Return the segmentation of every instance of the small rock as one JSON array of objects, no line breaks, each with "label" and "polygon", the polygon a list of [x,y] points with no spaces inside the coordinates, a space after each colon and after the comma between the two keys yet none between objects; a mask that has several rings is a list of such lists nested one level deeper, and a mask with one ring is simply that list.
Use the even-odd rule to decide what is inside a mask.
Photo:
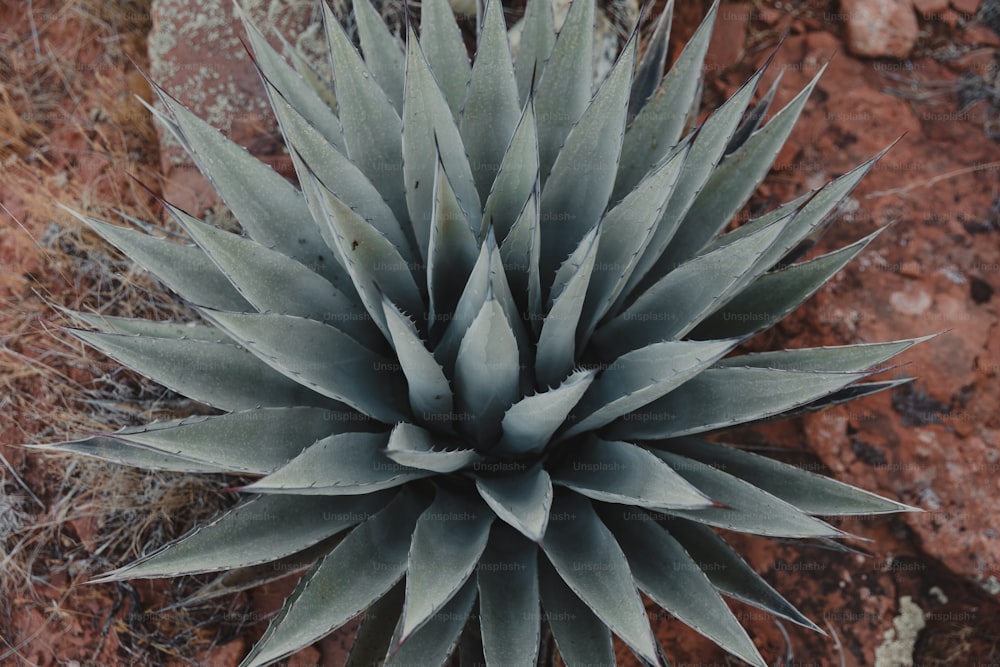
[{"label": "small rock", "polygon": [[978,12],[982,0],[951,0],[951,6],[960,13],[965,14],[970,18]]},{"label": "small rock", "polygon": [[866,57],[885,57],[904,58],[908,57],[917,39],[918,24],[911,0],[842,0],[841,7],[847,23],[848,48],[854,54]]},{"label": "small rock", "polygon": [[899,274],[905,277],[915,279],[919,279],[923,277],[923,273],[922,268],[919,262],[915,260],[909,261],[901,262],[899,266]]},{"label": "small rock", "polygon": [[948,0],[913,0],[914,7],[923,17],[927,18],[940,13],[948,9],[949,4]]},{"label": "small rock", "polygon": [[946,64],[952,70],[958,73],[971,72],[982,77],[992,72],[995,67],[993,50],[988,48],[981,48],[970,52]]},{"label": "small rock", "polygon": [[948,598],[940,587],[936,586],[932,586],[927,593],[933,597],[941,604],[948,604]]},{"label": "small rock", "polygon": [[970,295],[972,299],[977,305],[981,305],[990,301],[994,293],[993,287],[983,279],[973,276],[970,281]]},{"label": "small rock", "polygon": [[966,38],[969,42],[988,47],[996,47],[1000,46],[1000,36],[992,29],[983,25],[969,26],[966,32]]},{"label": "small rock", "polygon": [[763,7],[759,13],[759,19],[765,24],[771,26],[779,25],[783,18],[789,16],[782,11],[772,7]]},{"label": "small rock", "polygon": [[907,292],[901,291],[893,292],[890,297],[890,302],[897,311],[905,315],[919,315],[924,313],[930,308],[932,301],[931,295],[921,289],[915,292]]},{"label": "small rock", "polygon": [[96,515],[83,513],[68,520],[68,522],[76,533],[81,543],[88,552],[94,552],[99,545],[100,529],[98,518]]},{"label": "small rock", "polygon": [[915,664],[913,654],[919,633],[926,625],[924,613],[912,600],[911,596],[901,596],[899,603],[899,614],[893,621],[893,628],[885,631],[883,644],[876,649],[875,667],[902,667]]},{"label": "small rock", "polygon": [[211,648],[200,657],[198,664],[214,667],[231,667],[239,664],[247,650],[245,640],[241,638],[237,638],[225,644]]}]

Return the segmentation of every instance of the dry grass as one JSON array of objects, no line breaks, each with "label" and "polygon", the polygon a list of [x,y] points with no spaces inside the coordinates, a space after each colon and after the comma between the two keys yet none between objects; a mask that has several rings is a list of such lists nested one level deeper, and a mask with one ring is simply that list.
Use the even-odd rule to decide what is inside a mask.
[{"label": "dry grass", "polygon": [[189,402],[103,359],[58,328],[67,322],[55,306],[119,316],[184,319],[193,317],[161,288],[57,207],[61,203],[94,216],[114,220],[116,210],[148,221],[161,219],[155,200],[132,177],[158,191],[160,182],[158,146],[151,119],[134,95],[149,96],[144,80],[129,60],[145,66],[145,36],[150,26],[148,0],[78,0],[64,3],[37,1],[0,11],[0,75],[0,161],[4,176],[0,191],[0,262],[0,486],[0,596],[6,603],[0,615],[0,664],[36,664],[78,649],[73,658],[100,662],[110,655],[139,664],[159,664],[171,657],[193,656],[239,629],[221,619],[233,618],[232,599],[188,610],[150,613],[140,605],[166,606],[194,591],[197,580],[170,582],[138,593],[127,584],[86,586],[85,580],[168,541],[234,501],[217,490],[225,484],[209,477],[137,471],[71,457],[30,454],[18,444],[56,441],[191,411]]}]

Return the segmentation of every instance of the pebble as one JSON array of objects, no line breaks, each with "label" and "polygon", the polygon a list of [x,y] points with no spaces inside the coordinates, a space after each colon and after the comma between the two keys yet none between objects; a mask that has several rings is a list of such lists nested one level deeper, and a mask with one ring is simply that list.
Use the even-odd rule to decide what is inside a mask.
[{"label": "pebble", "polygon": [[912,0],[842,0],[840,8],[846,22],[848,46],[849,50],[856,55],[867,57],[889,57],[902,59],[908,57],[917,39],[918,23]]}]

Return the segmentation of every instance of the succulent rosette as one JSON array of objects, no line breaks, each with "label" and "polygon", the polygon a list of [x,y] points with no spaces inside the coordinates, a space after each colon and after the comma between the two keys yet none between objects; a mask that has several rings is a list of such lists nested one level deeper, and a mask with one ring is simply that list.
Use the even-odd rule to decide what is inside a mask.
[{"label": "succulent rosette", "polygon": [[575,0],[558,33],[547,1],[530,0],[515,60],[499,1],[482,9],[473,59],[446,0],[423,1],[420,39],[411,26],[402,41],[390,32],[368,0],[354,3],[360,53],[328,9],[324,20],[334,81],[328,83],[294,52],[290,63],[248,22],[248,38],[296,171],[293,183],[238,147],[163,91],[157,116],[187,150],[239,222],[241,232],[226,231],[166,205],[193,245],[78,216],[197,310],[199,322],[175,323],[79,314],[78,338],[130,368],[216,410],[216,414],[151,424],[53,446],[146,469],[251,475],[246,501],[174,542],[103,577],[104,581],[222,571],[220,580],[309,568],[244,665],[263,665],[286,656],[363,614],[350,665],[437,665],[446,662],[463,632],[471,633],[487,665],[534,665],[543,633],[550,633],[567,665],[614,664],[612,632],[650,665],[662,662],[640,593],[751,665],[766,664],[723,599],[732,597],[809,628],[817,628],[755,573],[713,528],[781,538],[836,539],[844,533],[817,517],[909,510],[899,503],[704,436],[736,426],[813,410],[895,386],[904,380],[872,381],[872,371],[916,341],[740,354],[740,343],[780,321],[869,244],[878,232],[834,251],[800,261],[874,160],[733,230],[727,228],[768,172],[816,81],[765,122],[774,88],[754,100],[763,69],[696,127],[703,65],[717,4],[665,75],[669,12],[660,18],[639,59],[637,28],[595,93],[593,71],[595,3]]}]

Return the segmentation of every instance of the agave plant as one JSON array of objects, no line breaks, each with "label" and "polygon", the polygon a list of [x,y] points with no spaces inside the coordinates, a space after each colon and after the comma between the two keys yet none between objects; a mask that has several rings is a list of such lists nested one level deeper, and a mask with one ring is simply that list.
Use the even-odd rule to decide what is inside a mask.
[{"label": "agave plant", "polygon": [[728,226],[764,177],[816,84],[815,80],[764,124],[774,87],[752,104],[763,69],[697,127],[701,72],[717,5],[665,75],[669,9],[638,58],[638,28],[595,93],[592,71],[594,2],[576,0],[558,34],[547,0],[530,0],[516,60],[512,58],[501,4],[493,0],[481,11],[474,59],[445,0],[423,0],[420,39],[411,26],[402,45],[366,0],[354,3],[362,57],[329,9],[324,18],[334,82],[328,85],[293,51],[290,63],[248,22],[248,38],[297,173],[293,184],[224,137],[163,91],[158,118],[186,148],[239,221],[243,234],[223,230],[165,204],[195,244],[181,244],[83,216],[78,217],[197,309],[201,322],[173,323],[78,314],[80,340],[164,386],[218,410],[218,414],[150,424],[52,446],[132,466],[251,477],[239,490],[251,497],[210,523],[98,580],[107,581],[222,571],[217,590],[311,565],[244,664],[261,666],[286,656],[364,614],[349,665],[438,665],[448,660],[464,631],[489,666],[534,664],[549,632],[567,665],[614,664],[612,632],[650,665],[663,661],[639,593],[753,666],[766,664],[722,597],[736,598],[806,627],[817,628],[748,566],[714,529],[828,542],[845,534],[816,516],[898,512],[905,505],[704,436],[738,425],[814,410],[898,385],[868,378],[916,340],[742,354],[738,346],[788,314],[870,243],[877,233],[815,259],[799,260],[873,161],[728,232]]}]

